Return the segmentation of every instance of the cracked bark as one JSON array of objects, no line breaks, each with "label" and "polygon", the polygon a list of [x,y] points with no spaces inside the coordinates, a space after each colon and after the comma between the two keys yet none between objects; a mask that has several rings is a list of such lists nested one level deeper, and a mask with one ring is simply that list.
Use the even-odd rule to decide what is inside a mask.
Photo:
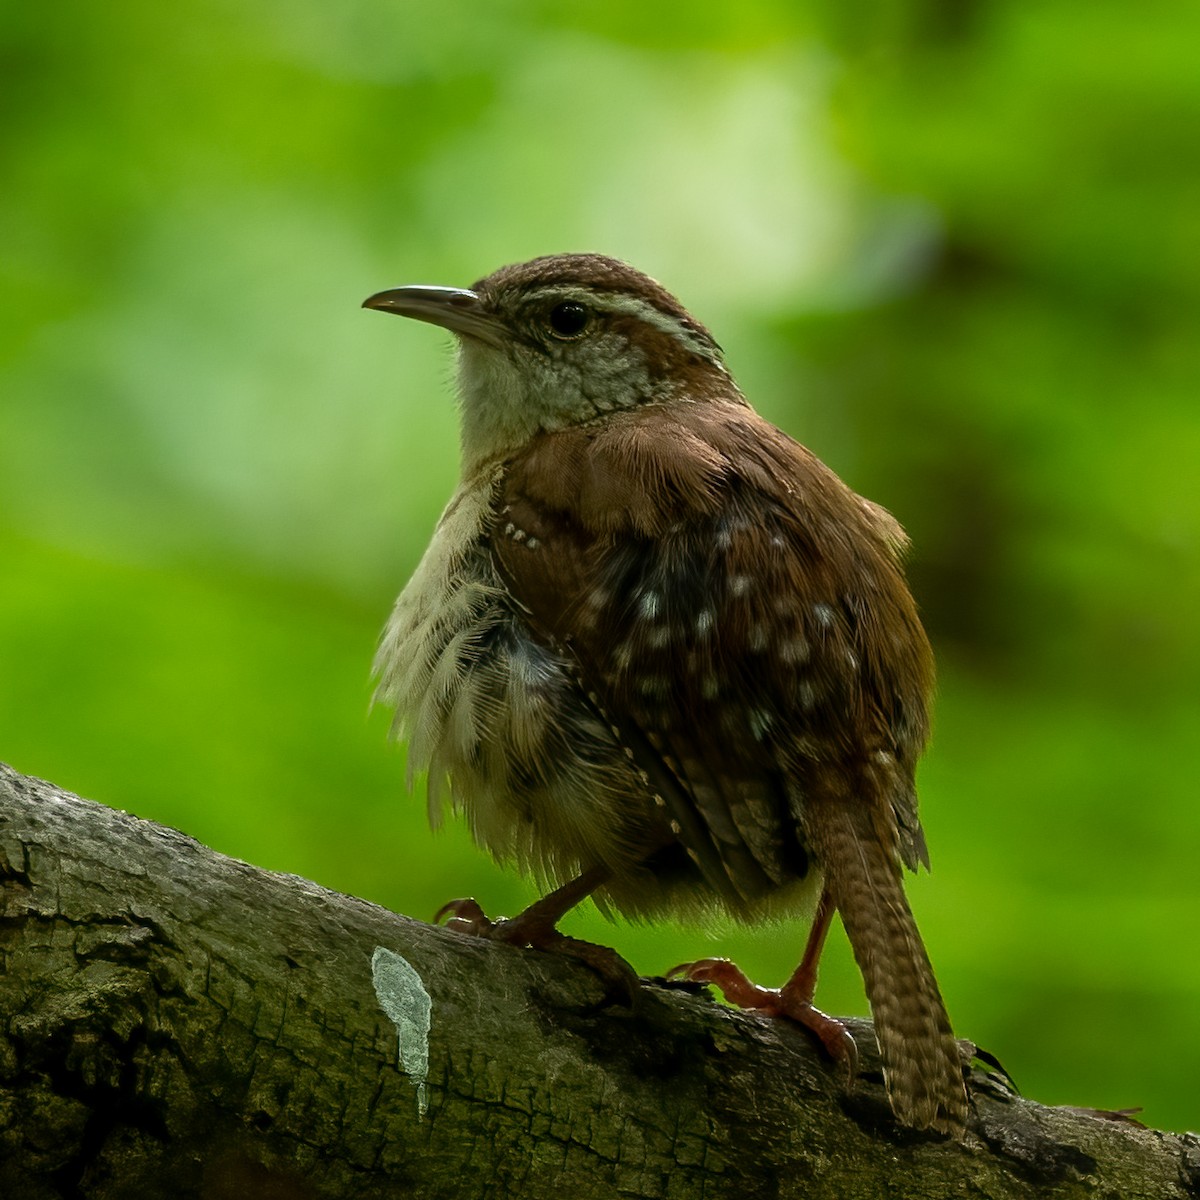
[{"label": "cracked bark", "polygon": [[[884,1099],[868,1023],[854,1025],[864,1072],[849,1094],[797,1028],[720,1008],[699,994],[646,984],[633,1005],[606,1002],[598,977],[578,963],[451,934],[306,882],[223,857],[176,832],[79,798],[0,766],[0,1195],[9,1200],[138,1198],[320,1200],[408,1197],[807,1197],[1200,1197],[1200,1141],[1019,1099],[994,1075],[972,1070],[972,1127],[961,1145],[896,1129]],[[432,1000],[425,1113],[418,1103],[420,1015],[410,1003],[423,986]],[[416,1022],[402,1025],[408,1073],[400,1067],[396,1015]]]}]

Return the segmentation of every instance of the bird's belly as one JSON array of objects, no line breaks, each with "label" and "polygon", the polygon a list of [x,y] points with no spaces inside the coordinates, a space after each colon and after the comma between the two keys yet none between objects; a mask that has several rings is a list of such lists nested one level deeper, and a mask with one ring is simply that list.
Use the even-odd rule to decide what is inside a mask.
[{"label": "bird's belly", "polygon": [[465,816],[476,840],[501,860],[510,860],[555,884],[592,865],[604,864],[621,876],[639,873],[639,864],[672,836],[664,818],[610,727],[574,680],[570,661],[535,638],[506,598],[485,542],[491,510],[491,482],[486,481],[462,489],[451,502],[426,553],[392,612],[376,660],[377,698],[395,707],[397,735],[408,739],[410,772],[427,770],[430,818],[438,822],[448,780],[451,805]]},{"label": "bird's belly", "polygon": [[722,910],[745,919],[802,906],[814,880],[796,879],[756,897],[713,887],[677,837],[668,813],[607,718],[576,679],[576,667],[568,657],[536,637],[507,596],[487,545],[493,509],[491,478],[464,486],[450,503],[425,554],[393,609],[376,658],[377,698],[396,708],[396,735],[407,739],[410,775],[427,770],[430,820],[439,824],[445,799],[466,818],[475,839],[501,861],[511,861],[555,886],[597,864],[607,867],[614,877],[598,898],[621,912],[638,915],[670,914],[698,916]]}]

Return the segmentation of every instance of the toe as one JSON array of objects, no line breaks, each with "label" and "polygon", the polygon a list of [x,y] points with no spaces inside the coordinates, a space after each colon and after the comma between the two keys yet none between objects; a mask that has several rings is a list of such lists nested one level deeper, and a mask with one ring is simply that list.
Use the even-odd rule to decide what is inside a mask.
[{"label": "toe", "polygon": [[475,899],[469,897],[452,900],[441,906],[434,918],[434,924],[445,924],[447,928],[460,932],[481,935],[487,934],[493,925]]},{"label": "toe", "polygon": [[737,965],[730,960],[721,958],[707,958],[674,967],[667,974],[667,979],[681,979],[694,982],[711,984],[720,990],[727,1002],[741,1008],[758,1010],[773,1014],[779,1011],[779,994],[776,990],[764,988],[753,983]]}]

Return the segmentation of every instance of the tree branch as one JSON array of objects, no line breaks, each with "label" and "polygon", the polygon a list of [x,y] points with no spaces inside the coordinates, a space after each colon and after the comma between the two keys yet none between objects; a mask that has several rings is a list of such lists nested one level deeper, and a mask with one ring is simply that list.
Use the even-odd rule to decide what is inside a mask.
[{"label": "tree branch", "polygon": [[396,1197],[807,1197],[1180,1197],[1200,1195],[1200,1141],[1015,1098],[998,1077],[972,1071],[973,1124],[963,1143],[898,1130],[885,1103],[869,1024],[854,1024],[863,1072],[851,1093],[796,1027],[728,1010],[688,991],[645,983],[633,1006],[606,1001],[601,980],[579,962],[461,936],[212,852],[182,834],[84,800],[0,766],[0,1195],[18,1200],[66,1197],[321,1200]]}]

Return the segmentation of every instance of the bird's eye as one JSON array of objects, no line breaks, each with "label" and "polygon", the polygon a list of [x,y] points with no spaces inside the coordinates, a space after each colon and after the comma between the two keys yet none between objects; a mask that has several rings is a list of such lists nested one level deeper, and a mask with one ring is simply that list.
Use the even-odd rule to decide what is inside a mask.
[{"label": "bird's eye", "polygon": [[556,305],[550,310],[548,318],[551,330],[557,337],[567,339],[578,337],[586,328],[590,319],[590,312],[584,305],[576,302],[566,301]]}]

